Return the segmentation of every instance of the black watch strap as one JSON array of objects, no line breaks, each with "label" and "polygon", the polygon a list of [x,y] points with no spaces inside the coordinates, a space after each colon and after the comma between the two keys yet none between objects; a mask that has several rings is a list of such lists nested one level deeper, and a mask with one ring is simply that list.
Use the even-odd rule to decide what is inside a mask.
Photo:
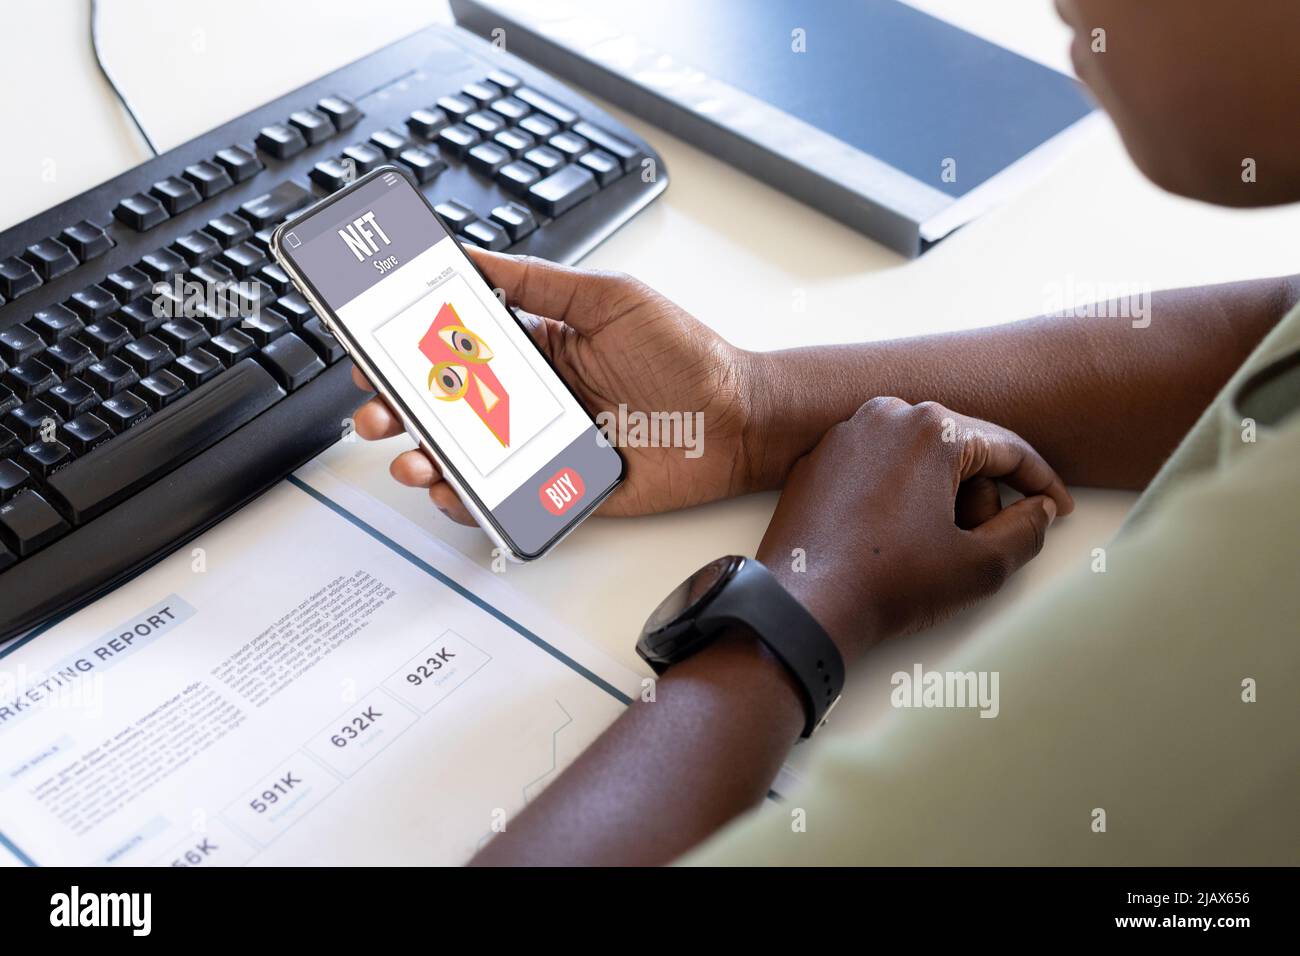
[{"label": "black watch strap", "polygon": [[712,630],[725,623],[739,623],[750,629],[792,673],[804,691],[807,718],[802,736],[807,739],[821,726],[841,695],[845,678],[844,664],[838,648],[814,617],[780,583],[763,564],[753,559],[744,559],[727,584],[703,612],[696,623]]}]

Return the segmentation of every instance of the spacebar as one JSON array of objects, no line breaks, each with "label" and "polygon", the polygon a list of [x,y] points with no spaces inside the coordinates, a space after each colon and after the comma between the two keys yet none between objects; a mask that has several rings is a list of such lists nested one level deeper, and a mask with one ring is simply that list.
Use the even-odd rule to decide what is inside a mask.
[{"label": "spacebar", "polygon": [[253,358],[246,358],[215,379],[54,474],[46,484],[54,502],[75,525],[89,521],[198,454],[260,414],[287,394]]}]

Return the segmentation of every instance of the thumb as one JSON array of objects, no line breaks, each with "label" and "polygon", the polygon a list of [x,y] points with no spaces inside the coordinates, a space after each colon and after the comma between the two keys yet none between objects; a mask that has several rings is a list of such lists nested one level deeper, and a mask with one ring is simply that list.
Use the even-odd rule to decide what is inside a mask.
[{"label": "thumb", "polygon": [[972,534],[1006,562],[1004,566],[1008,576],[1021,568],[1041,551],[1047,530],[1057,515],[1057,506],[1054,499],[1046,495],[1038,495],[1024,498],[1007,507],[973,530]]},{"label": "thumb", "polygon": [[530,256],[510,256],[479,249],[466,249],[470,256],[484,273],[493,287],[500,290],[509,304],[537,315],[562,321],[584,336],[594,334],[612,318],[610,306],[621,298],[616,294],[625,278],[617,274],[577,269]]}]

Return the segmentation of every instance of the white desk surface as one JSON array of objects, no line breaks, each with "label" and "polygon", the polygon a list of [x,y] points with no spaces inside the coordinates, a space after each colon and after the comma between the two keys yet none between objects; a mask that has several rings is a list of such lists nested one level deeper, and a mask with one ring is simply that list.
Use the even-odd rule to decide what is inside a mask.
[{"label": "white desk surface", "polygon": [[[1053,288],[1143,282],[1158,288],[1294,272],[1296,210],[1249,212],[1219,210],[1163,194],[1136,172],[1105,123],[1037,184],[916,261],[909,261],[636,118],[611,110],[660,149],[672,179],[665,195],[588,257],[585,264],[635,273],[742,347],[769,349],[816,341],[847,342],[997,324],[1042,312]],[[343,0],[229,0],[217,6],[200,0],[101,0],[101,46],[109,68],[161,149],[168,149],[433,21],[451,21],[444,3],[398,0],[362,6]],[[0,38],[0,86],[8,91],[0,181],[0,229],[143,162],[149,155],[93,66],[84,0],[55,0],[7,8]],[[754,553],[776,498],[760,495],[669,515],[626,520],[593,519],[540,564],[509,567],[507,579],[619,659],[642,670],[632,642],[646,613],[689,572],[724,552]],[[936,630],[880,648],[859,675],[827,735],[858,732],[887,706],[888,674],[919,660],[928,666],[972,631],[1069,570],[1086,567],[1091,549],[1106,542],[1133,501],[1131,494],[1077,489],[1078,511],[1051,530],[1044,552],[995,599]],[[1058,69],[1068,69],[1067,33],[1047,0],[914,0],[916,5]],[[452,525],[429,505],[423,493],[399,487],[388,478],[387,463],[409,440],[401,438],[377,445],[344,444],[325,453],[332,467],[486,566],[491,548],[480,532]],[[797,295],[807,306],[791,323]]]}]

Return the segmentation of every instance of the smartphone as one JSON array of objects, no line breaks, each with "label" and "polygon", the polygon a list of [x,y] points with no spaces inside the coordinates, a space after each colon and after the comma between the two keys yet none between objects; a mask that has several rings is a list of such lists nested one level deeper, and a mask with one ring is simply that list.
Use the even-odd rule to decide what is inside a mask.
[{"label": "smartphone", "polygon": [[599,506],[623,479],[625,464],[532,339],[465,252],[458,238],[401,170],[383,165],[309,208],[273,232],[271,252],[338,341],[402,421],[406,431],[439,465],[443,475],[487,534],[514,560],[527,561],[543,556]]}]

